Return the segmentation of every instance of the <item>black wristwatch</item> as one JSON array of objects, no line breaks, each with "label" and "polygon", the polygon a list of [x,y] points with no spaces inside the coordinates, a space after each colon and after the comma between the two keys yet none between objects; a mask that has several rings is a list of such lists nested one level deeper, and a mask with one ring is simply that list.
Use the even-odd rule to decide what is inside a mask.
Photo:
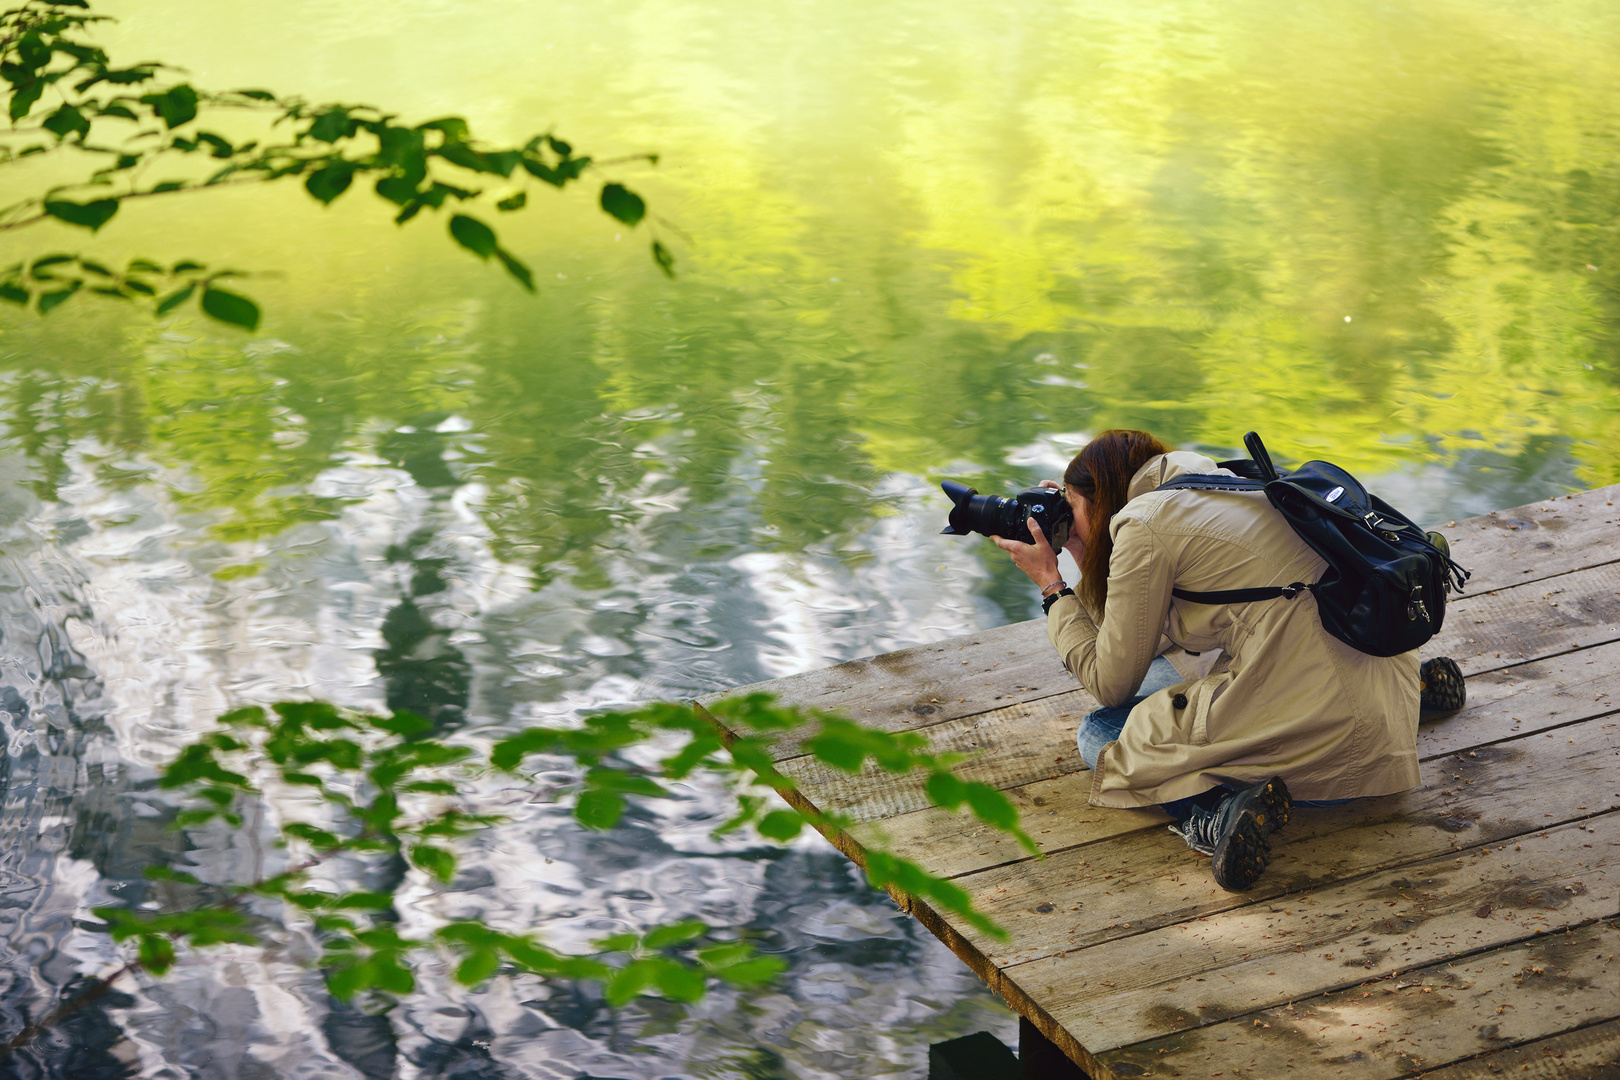
[{"label": "black wristwatch", "polygon": [[1051,606],[1055,603],[1057,599],[1063,596],[1074,596],[1073,589],[1066,586],[1061,589],[1045,597],[1042,602],[1043,614],[1049,613]]}]

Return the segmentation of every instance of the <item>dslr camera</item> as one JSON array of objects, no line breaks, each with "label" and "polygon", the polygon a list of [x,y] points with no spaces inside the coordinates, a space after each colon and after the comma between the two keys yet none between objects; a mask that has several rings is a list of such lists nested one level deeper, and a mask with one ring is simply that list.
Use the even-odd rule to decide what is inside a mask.
[{"label": "dslr camera", "polygon": [[940,485],[955,505],[941,534],[964,535],[974,532],[1034,544],[1034,539],[1026,525],[1026,519],[1035,518],[1053,551],[1060,551],[1066,542],[1073,519],[1072,510],[1059,489],[1035,487],[1024,490],[1011,497],[986,496],[959,482],[947,480]]}]

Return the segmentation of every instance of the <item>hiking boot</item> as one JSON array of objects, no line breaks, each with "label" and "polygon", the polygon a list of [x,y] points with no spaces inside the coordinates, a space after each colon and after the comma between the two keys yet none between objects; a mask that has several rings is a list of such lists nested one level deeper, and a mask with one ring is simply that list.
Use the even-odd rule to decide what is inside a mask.
[{"label": "hiking boot", "polygon": [[1293,803],[1288,789],[1281,776],[1275,776],[1246,790],[1254,793],[1254,805],[1256,816],[1265,829],[1268,836],[1289,823]]},{"label": "hiking boot", "polygon": [[1465,681],[1458,665],[1450,657],[1435,657],[1420,664],[1420,712],[1452,712],[1462,708],[1466,700]]},{"label": "hiking boot", "polygon": [[[1279,816],[1285,821],[1291,802],[1279,777],[1228,795],[1213,809],[1194,808],[1183,820],[1168,828],[1184,840],[1192,850],[1211,857],[1213,874],[1218,885],[1229,892],[1245,891],[1257,881],[1269,863],[1270,852],[1269,833],[1281,825],[1272,825]],[[1280,815],[1275,807],[1279,795],[1282,808]]]}]

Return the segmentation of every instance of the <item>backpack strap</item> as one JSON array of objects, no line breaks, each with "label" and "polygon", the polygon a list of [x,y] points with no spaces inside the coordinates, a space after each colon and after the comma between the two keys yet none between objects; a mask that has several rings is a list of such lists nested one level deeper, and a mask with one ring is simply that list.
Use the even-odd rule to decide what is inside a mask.
[{"label": "backpack strap", "polygon": [[[1258,602],[1282,598],[1294,599],[1300,592],[1314,590],[1317,585],[1301,582],[1296,582],[1289,585],[1213,591],[1197,591],[1175,588],[1171,591],[1173,596],[1190,602],[1202,604],[1232,604]],[[1186,474],[1162,484],[1158,490],[1179,489],[1218,490],[1251,492],[1266,490],[1266,483],[1262,480],[1243,477],[1230,477],[1207,474]]]},{"label": "backpack strap", "polygon": [[1289,585],[1213,591],[1197,591],[1173,588],[1172,593],[1174,597],[1201,604],[1231,604],[1257,602],[1281,598],[1294,598],[1302,591],[1314,591],[1317,585],[1300,582],[1296,582]]},{"label": "backpack strap", "polygon": [[1267,485],[1263,481],[1239,476],[1223,476],[1211,474],[1186,474],[1172,479],[1159,486],[1156,490],[1195,489],[1205,490],[1264,491]]}]

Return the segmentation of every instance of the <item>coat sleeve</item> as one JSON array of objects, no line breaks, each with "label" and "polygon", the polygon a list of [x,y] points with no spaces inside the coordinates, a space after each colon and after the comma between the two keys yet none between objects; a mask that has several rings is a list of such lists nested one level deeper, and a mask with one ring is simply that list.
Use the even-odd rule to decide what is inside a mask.
[{"label": "coat sleeve", "polygon": [[1103,706],[1123,704],[1135,693],[1154,658],[1171,599],[1175,570],[1169,555],[1147,526],[1131,517],[1118,521],[1110,561],[1107,603],[1100,623],[1075,597],[1062,597],[1048,612],[1048,635],[1067,669]]}]

